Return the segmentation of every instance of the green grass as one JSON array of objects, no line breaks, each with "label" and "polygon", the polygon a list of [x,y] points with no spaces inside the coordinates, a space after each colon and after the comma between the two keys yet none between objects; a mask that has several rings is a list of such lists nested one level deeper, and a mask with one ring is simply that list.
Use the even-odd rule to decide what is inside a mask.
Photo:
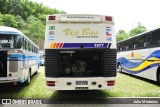
[{"label": "green grass", "polygon": [[38,72],[38,74],[33,76],[31,82],[31,83],[29,86],[25,85],[19,86],[15,86],[7,84],[1,84],[0,87],[0,98],[84,98],[95,98],[115,97],[160,97],[160,87],[153,82],[148,81],[124,74],[118,73],[117,76],[116,82],[116,86],[113,90],[95,91],[50,91],[46,89],[44,73],[44,67],[41,67]]},{"label": "green grass", "polygon": [[41,67],[38,72],[37,74],[32,76],[30,85],[28,85],[28,86],[24,84],[19,86],[14,86],[11,84],[4,84],[1,86],[0,87],[0,98],[47,98],[52,97],[53,93],[52,91],[48,91],[46,88],[45,81],[44,73],[44,69],[45,68]]},{"label": "green grass", "polygon": [[116,82],[116,86],[113,90],[109,90],[105,91],[105,95],[107,96],[114,97],[160,97],[160,88],[156,83],[156,82],[146,80],[141,78],[137,78],[137,77],[125,74],[119,73],[117,75]]}]

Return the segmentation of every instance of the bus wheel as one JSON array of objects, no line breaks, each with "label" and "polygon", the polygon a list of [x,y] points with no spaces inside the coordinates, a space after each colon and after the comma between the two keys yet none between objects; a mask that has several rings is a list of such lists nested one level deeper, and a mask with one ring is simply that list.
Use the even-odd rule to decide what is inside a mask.
[{"label": "bus wheel", "polygon": [[117,68],[117,72],[122,72],[122,67],[120,63],[119,63]]},{"label": "bus wheel", "polygon": [[26,82],[27,85],[29,85],[31,80],[31,74],[29,70],[28,74],[28,78]]}]

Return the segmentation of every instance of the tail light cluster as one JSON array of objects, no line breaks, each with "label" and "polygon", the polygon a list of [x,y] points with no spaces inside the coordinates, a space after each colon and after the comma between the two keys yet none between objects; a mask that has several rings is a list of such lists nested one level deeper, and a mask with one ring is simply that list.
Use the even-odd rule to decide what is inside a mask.
[{"label": "tail light cluster", "polygon": [[105,16],[105,20],[108,21],[112,21],[112,17],[110,16]]},{"label": "tail light cluster", "polygon": [[49,86],[55,86],[55,81],[46,81],[46,85]]},{"label": "tail light cluster", "polygon": [[111,81],[107,81],[107,86],[114,86],[115,84],[115,80],[109,80]]},{"label": "tail light cluster", "polygon": [[50,16],[49,15],[48,20],[56,20],[56,16]]}]

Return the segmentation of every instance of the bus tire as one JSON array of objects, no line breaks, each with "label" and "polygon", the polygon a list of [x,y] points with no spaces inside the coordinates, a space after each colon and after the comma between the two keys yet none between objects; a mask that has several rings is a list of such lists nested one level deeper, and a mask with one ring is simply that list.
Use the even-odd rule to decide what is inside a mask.
[{"label": "bus tire", "polygon": [[26,84],[29,85],[31,80],[31,73],[29,69],[28,76],[28,77],[26,81]]},{"label": "bus tire", "polygon": [[117,72],[122,72],[122,67],[120,63],[119,63],[117,68]]}]

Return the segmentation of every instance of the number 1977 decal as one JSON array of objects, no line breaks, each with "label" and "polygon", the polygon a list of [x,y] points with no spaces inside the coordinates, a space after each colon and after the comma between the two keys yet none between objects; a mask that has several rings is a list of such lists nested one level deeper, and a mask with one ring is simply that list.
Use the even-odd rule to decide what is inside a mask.
[{"label": "number 1977 decal", "polygon": [[94,44],[95,47],[103,47],[105,45],[103,44]]}]

